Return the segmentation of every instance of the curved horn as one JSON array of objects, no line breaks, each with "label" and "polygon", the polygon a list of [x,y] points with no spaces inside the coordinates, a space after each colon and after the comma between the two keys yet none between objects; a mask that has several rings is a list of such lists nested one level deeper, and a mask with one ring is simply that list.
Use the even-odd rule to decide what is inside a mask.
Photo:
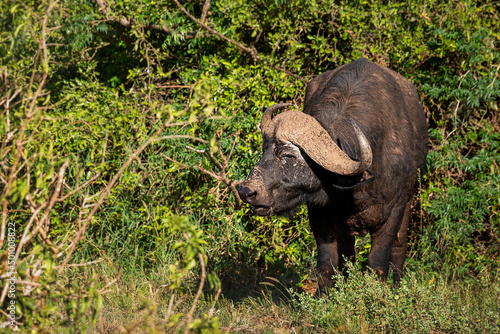
[{"label": "curved horn", "polygon": [[372,151],[369,143],[367,139],[353,119],[350,120],[355,132],[359,145],[361,159],[357,161],[350,158],[332,139],[328,133],[315,118],[305,113],[294,111],[291,111],[278,115],[274,118],[273,123],[266,131],[272,131],[275,135],[277,140],[286,142],[290,142],[299,147],[314,161],[324,168],[332,172],[342,175],[349,176],[361,174],[371,166],[372,160]]},{"label": "curved horn", "polygon": [[259,127],[261,130],[265,129],[272,119],[273,110],[274,111],[280,108],[286,107],[291,105],[291,103],[279,103],[281,104],[276,104],[267,108],[263,114]]}]

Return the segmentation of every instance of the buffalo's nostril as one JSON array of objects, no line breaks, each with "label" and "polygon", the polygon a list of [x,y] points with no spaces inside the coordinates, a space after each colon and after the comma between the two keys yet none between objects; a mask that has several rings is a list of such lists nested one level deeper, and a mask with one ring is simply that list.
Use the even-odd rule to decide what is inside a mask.
[{"label": "buffalo's nostril", "polygon": [[246,202],[251,204],[252,201],[255,197],[257,193],[257,192],[247,187],[241,186],[240,186],[238,190],[239,195],[242,200]]}]

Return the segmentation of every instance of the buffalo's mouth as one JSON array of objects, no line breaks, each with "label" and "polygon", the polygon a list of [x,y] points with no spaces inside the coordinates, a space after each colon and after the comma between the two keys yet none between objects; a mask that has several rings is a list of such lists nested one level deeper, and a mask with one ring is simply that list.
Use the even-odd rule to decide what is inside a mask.
[{"label": "buffalo's mouth", "polygon": [[253,206],[251,207],[254,213],[259,216],[268,216],[272,214],[272,207],[268,206]]}]

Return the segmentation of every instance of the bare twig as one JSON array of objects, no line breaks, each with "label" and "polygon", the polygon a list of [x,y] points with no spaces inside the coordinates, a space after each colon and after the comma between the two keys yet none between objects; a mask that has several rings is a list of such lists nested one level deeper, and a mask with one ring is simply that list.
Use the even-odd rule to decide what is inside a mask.
[{"label": "bare twig", "polygon": [[188,139],[206,144],[209,142],[207,141],[197,137],[195,137],[188,135],[168,135],[170,136],[166,136],[155,138],[153,141],[153,142],[166,140],[175,139]]},{"label": "bare twig", "polygon": [[222,165],[208,152],[205,150],[198,150],[193,148],[189,146],[186,146],[186,149],[190,150],[194,152],[202,154],[206,156],[219,170],[220,171],[224,170],[223,169]]},{"label": "bare twig", "polygon": [[180,166],[180,167],[189,169],[190,167],[190,166],[183,164],[165,155],[164,153],[160,152],[159,154],[168,160]]},{"label": "bare twig", "polygon": [[177,5],[181,11],[185,13],[189,18],[198,24],[205,29],[223,39],[239,48],[239,49],[243,51],[251,54],[254,61],[256,61],[260,60],[260,57],[259,57],[255,48],[249,48],[233,40],[232,40],[213,29],[209,27],[201,21],[197,19],[188,12],[178,1],[179,0],[174,0]]},{"label": "bare twig", "polygon": [[84,188],[88,185],[95,181],[101,174],[101,172],[99,172],[87,181],[81,185],[77,186],[76,188],[62,196],[57,199],[57,202],[61,202],[65,200],[77,192]]},{"label": "bare twig", "polygon": [[270,63],[271,62],[266,62],[267,65],[279,71],[287,74],[297,79],[298,79],[307,84],[310,81],[298,75],[291,72],[280,67]]},{"label": "bare twig", "polygon": [[[187,319],[186,326],[184,333],[186,334],[189,333],[189,326],[191,323],[193,314],[195,310],[198,301],[200,297],[203,290],[204,284],[206,278],[205,263],[203,254],[199,251],[198,256],[198,257],[201,269],[200,280],[200,284],[199,284],[197,292],[192,303],[192,305],[187,315]],[[184,236],[188,239],[187,235]]]},{"label": "bare twig", "polygon": [[[32,218],[31,216],[30,222],[27,227],[28,230],[31,226],[32,222],[34,219],[36,222],[36,226],[41,226],[41,223],[38,218],[38,212],[36,208],[35,210],[36,205],[32,202],[31,194],[27,194],[26,196],[26,200],[28,201],[30,208],[29,208],[32,213]],[[41,229],[38,230],[44,242],[46,242],[53,252],[55,254],[59,253],[59,249],[53,245],[53,243],[47,237],[43,229],[39,228]],[[44,203],[38,207],[38,210],[45,208],[46,204]]]},{"label": "bare twig", "polygon": [[[114,21],[119,23],[125,27],[131,27],[138,24],[135,19],[128,18],[124,16],[119,17],[115,14],[104,0],[95,0],[99,7],[101,12],[102,12],[108,16]],[[167,27],[164,25],[148,24],[143,27],[155,30],[159,30],[167,33],[172,35],[176,34],[180,36],[180,34],[175,32],[174,28]],[[181,36],[186,39],[191,39],[196,37],[197,32],[189,32],[184,35]]]},{"label": "bare twig", "polygon": [[165,321],[168,321],[172,313],[173,309],[173,305],[176,294],[174,293],[172,293],[172,295],[170,297],[166,314],[165,315]]},{"label": "bare twig", "polygon": [[119,271],[116,277],[112,280],[106,284],[107,285],[100,289],[99,288],[99,293],[103,294],[108,292],[105,290],[114,284],[114,283],[118,281],[121,276],[121,269],[119,269]]},{"label": "bare twig", "polygon": [[206,156],[215,166],[218,170],[218,172],[212,171],[199,166],[189,166],[181,163],[169,157],[162,153],[160,155],[183,168],[188,168],[186,169],[194,168],[202,173],[207,175],[216,180],[225,184],[230,190],[233,194],[236,202],[235,207],[238,208],[241,206],[241,203],[236,186],[241,182],[235,182],[227,177],[226,170],[229,164],[230,159],[234,150],[236,142],[238,137],[238,133],[236,133],[232,146],[227,158],[223,155],[219,140],[218,146],[219,156],[220,154],[223,164],[222,164],[208,152],[205,150],[199,150],[189,146],[185,148],[196,153],[202,154]]},{"label": "bare twig", "polygon": [[172,89],[177,88],[193,90],[192,87],[183,85],[156,85],[155,88],[168,89]]},{"label": "bare twig", "polygon": [[213,316],[214,311],[216,303],[218,300],[220,296],[222,290],[220,287],[216,292],[215,299],[214,297],[213,302],[211,308],[209,310],[209,318],[210,320]]},{"label": "bare twig", "polygon": [[418,68],[424,64],[429,60],[435,57],[432,57],[434,56],[425,53],[423,54],[422,55],[422,60],[420,62],[413,66],[411,70],[410,69],[410,73],[412,73]]},{"label": "bare twig", "polygon": [[[72,264],[68,264],[67,267],[80,267],[87,266],[93,264],[99,263],[105,260],[101,258],[101,259],[96,260],[87,262],[85,263]],[[55,267],[53,268],[57,268],[59,267]]]}]

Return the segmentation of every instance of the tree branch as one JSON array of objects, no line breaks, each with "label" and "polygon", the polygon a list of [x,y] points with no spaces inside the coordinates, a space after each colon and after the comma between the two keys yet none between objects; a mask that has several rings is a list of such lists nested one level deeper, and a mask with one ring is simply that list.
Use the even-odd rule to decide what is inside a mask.
[{"label": "tree branch", "polygon": [[[180,10],[188,16],[192,20],[205,29],[239,48],[240,50],[250,54],[255,62],[263,60],[258,53],[256,49],[253,45],[249,48],[225,36],[213,29],[207,26],[204,22],[203,12],[201,21],[197,19],[188,12],[178,1],[179,0],[174,0]],[[304,82],[304,83],[308,83],[308,80],[305,79],[296,74],[293,73],[278,66],[272,64],[268,61],[264,61],[267,65],[277,70],[287,74]],[[205,3],[204,10],[208,3]],[[209,0],[206,1],[209,2]]]},{"label": "tree branch", "polygon": [[204,5],[203,8],[200,22],[204,23],[208,12],[208,10],[210,6],[210,0],[206,0]]}]

